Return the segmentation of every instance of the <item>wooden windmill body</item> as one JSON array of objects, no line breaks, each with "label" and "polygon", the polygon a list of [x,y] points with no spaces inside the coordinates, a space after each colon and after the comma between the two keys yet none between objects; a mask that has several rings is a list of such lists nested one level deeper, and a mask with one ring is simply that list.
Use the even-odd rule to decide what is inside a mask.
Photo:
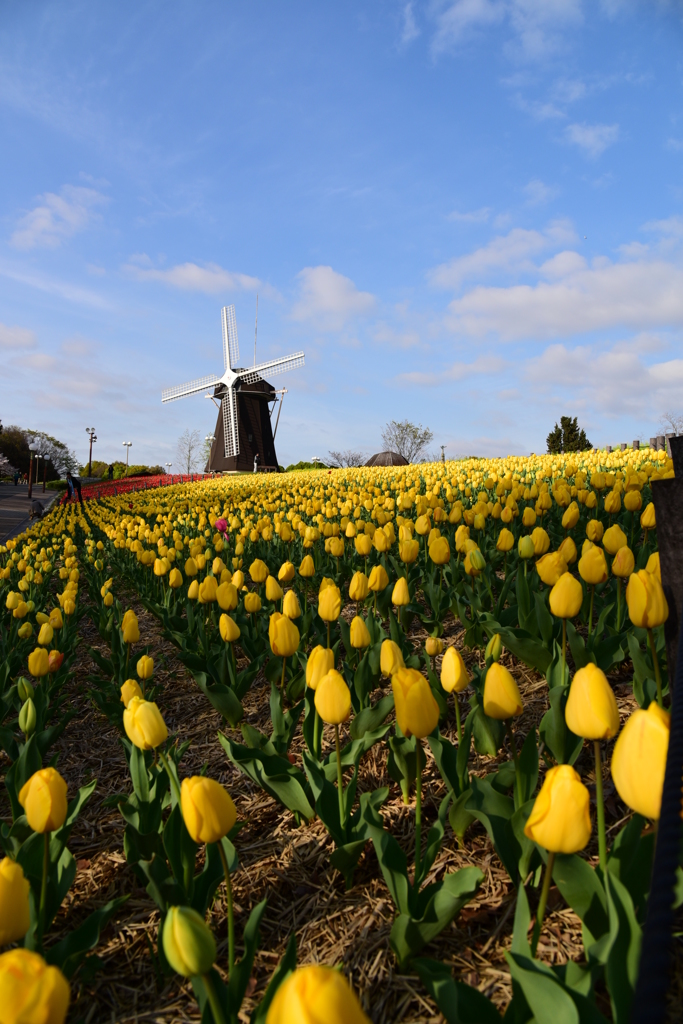
[{"label": "wooden windmill body", "polygon": [[207,396],[220,404],[207,470],[212,472],[253,471],[257,454],[259,468],[277,470],[278,465],[274,444],[270,404],[277,401],[276,389],[263,378],[304,366],[304,353],[300,352],[246,368],[239,367],[239,349],[234,305],[223,307],[221,314],[223,339],[224,371],[222,376],[211,375],[162,391],[162,404],[213,388],[213,393]]}]

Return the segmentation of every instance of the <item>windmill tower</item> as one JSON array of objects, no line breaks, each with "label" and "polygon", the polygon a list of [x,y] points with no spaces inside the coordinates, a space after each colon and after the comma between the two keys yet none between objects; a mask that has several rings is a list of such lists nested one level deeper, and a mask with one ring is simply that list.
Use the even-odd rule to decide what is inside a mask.
[{"label": "windmill tower", "polygon": [[275,390],[264,378],[265,373],[269,376],[304,366],[304,353],[300,352],[246,368],[239,367],[239,349],[234,305],[222,307],[221,315],[223,340],[224,372],[220,377],[214,374],[162,391],[162,404],[213,388],[213,399],[220,401],[220,405],[208,467],[209,471],[253,470],[255,457],[258,453],[261,467],[277,469],[278,464],[275,452],[269,403],[277,401]]}]

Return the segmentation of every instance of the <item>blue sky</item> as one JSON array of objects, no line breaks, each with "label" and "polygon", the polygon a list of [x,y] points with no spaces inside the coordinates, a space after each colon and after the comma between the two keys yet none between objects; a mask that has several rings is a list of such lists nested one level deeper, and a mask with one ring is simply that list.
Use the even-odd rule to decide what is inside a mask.
[{"label": "blue sky", "polygon": [[406,417],[429,426],[448,455],[538,452],[560,414],[577,415],[596,446],[651,436],[665,411],[683,415],[683,46],[683,4],[660,0],[433,0],[279,4],[262,2],[8,3],[0,11],[0,415],[3,421],[49,431],[86,455],[86,426],[97,426],[99,458],[121,457],[123,440],[133,440],[132,461],[173,462],[177,437],[187,427],[212,432],[216,412],[201,396],[161,406],[161,388],[222,369],[220,307],[235,302],[243,360],[252,361],[255,302],[259,294],[258,360],[304,348],[307,366],[272,382],[288,387],[276,443],[282,464],[341,448],[378,451],[383,423]]}]

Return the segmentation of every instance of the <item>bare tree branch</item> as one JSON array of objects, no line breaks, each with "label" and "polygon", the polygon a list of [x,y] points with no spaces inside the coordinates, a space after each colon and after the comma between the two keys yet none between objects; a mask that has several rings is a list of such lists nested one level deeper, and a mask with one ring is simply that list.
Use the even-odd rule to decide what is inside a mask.
[{"label": "bare tree branch", "polygon": [[683,415],[678,415],[669,411],[665,411],[662,415],[658,429],[664,434],[673,433],[677,435],[683,433]]},{"label": "bare tree branch", "polygon": [[329,456],[330,466],[341,468],[362,466],[365,461],[365,457],[362,453],[352,450],[345,450],[343,451],[330,451]]},{"label": "bare tree branch", "polygon": [[416,425],[407,420],[399,422],[392,420],[385,427],[381,435],[382,442],[386,450],[394,451],[402,456],[410,463],[418,462],[423,458],[434,437],[433,432],[428,428],[423,428],[421,424]]},{"label": "bare tree branch", "polygon": [[202,451],[199,431],[195,429],[192,432],[187,428],[177,441],[177,455],[178,461],[188,475],[192,473],[197,467],[202,457]]}]

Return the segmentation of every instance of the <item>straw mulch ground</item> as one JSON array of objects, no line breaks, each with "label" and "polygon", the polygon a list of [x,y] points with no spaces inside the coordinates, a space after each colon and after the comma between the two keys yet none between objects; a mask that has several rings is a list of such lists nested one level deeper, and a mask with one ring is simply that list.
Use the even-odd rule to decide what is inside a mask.
[{"label": "straw mulch ground", "polygon": [[[153,644],[156,679],[164,685],[157,699],[171,733],[193,740],[180,775],[197,773],[204,767],[230,790],[245,825],[236,841],[241,865],[234,878],[238,937],[251,907],[266,895],[268,904],[261,931],[261,944],[243,1013],[244,1021],[258,1000],[292,933],[296,933],[299,963],[341,964],[373,1022],[437,1022],[443,1019],[415,976],[398,974],[388,941],[394,911],[370,843],[363,855],[350,893],[328,860],[333,845],[319,821],[297,828],[291,816],[229,763],[215,735],[226,728],[161,635],[158,621],[128,595],[139,617],[142,639]],[[73,794],[77,787],[97,777],[97,791],[76,825],[70,846],[78,861],[78,875],[57,923],[72,928],[95,907],[120,894],[131,897],[104,934],[98,951],[103,967],[92,982],[74,986],[71,1020],[94,1024],[145,1022],[172,1024],[200,1019],[190,986],[177,978],[156,977],[152,954],[159,918],[154,904],[126,864],[122,849],[123,821],[118,811],[101,806],[106,797],[131,790],[121,745],[115,731],[89,700],[87,676],[95,671],[87,645],[106,650],[93,624],[85,617],[77,667],[69,689],[69,703],[77,712],[59,744],[59,766]],[[450,828],[431,877],[470,864],[480,865],[486,877],[478,895],[424,953],[447,963],[457,977],[485,992],[503,1011],[512,993],[504,953],[510,946],[516,894],[481,825],[475,822],[466,835],[464,849],[458,851]],[[399,788],[386,773],[386,748],[379,743],[362,762],[361,789],[391,785],[391,797],[383,809],[384,819],[407,851],[413,849],[414,805],[403,806]],[[538,954],[549,964],[582,959],[581,925],[553,888]],[[539,722],[546,708],[546,681],[521,665],[509,662],[520,684],[526,710],[516,726],[524,733]],[[246,720],[269,732],[268,684],[260,677],[245,700]],[[426,822],[433,820],[445,788],[429,753],[424,789]],[[221,887],[209,921],[219,941],[219,967],[227,962],[225,906]],[[613,831],[623,822],[626,812],[606,777],[607,817]],[[628,670],[613,679],[622,715],[627,715],[633,706]],[[590,749],[586,746],[576,766],[593,792],[594,771]],[[472,754],[472,770],[482,775],[493,768],[493,760]],[[461,644],[461,628],[449,617],[447,639]],[[683,995],[682,970],[678,970],[674,993]],[[609,1017],[609,1001],[602,997],[599,1008]],[[596,842],[586,853],[597,860]],[[423,642],[424,634],[415,630],[415,644]],[[296,755],[302,744],[299,736],[292,747]],[[453,722],[445,732],[455,740]],[[466,661],[479,656],[465,650]]]}]

